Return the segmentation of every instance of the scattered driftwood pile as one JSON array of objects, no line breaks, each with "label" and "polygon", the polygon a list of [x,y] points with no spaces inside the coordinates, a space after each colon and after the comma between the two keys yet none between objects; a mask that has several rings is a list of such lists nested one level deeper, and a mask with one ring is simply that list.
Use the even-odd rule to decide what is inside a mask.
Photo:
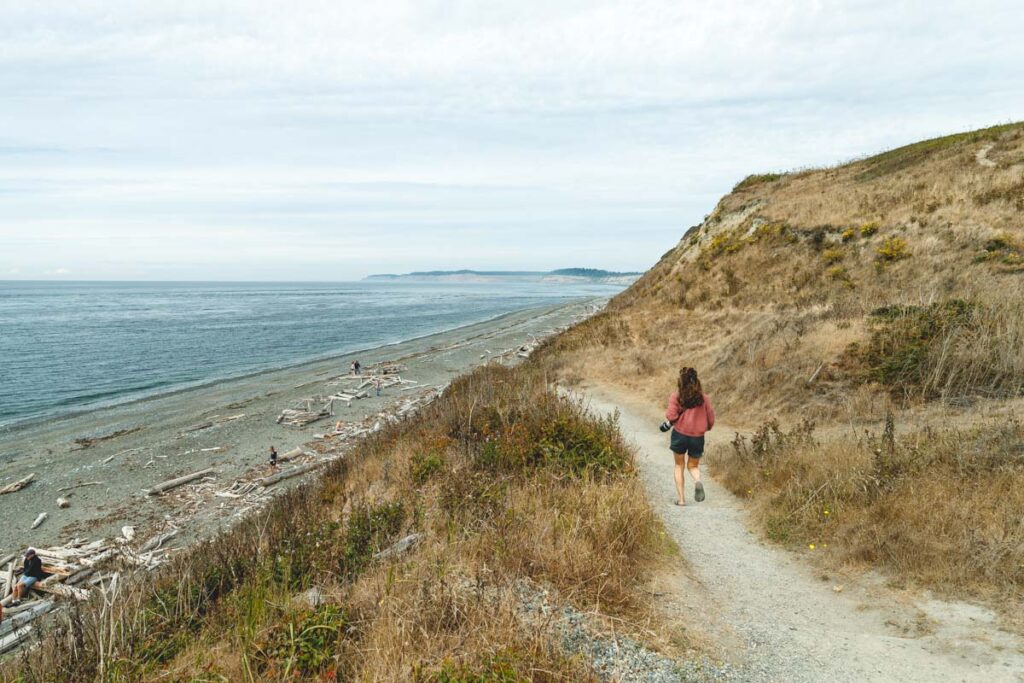
[{"label": "scattered driftwood pile", "polygon": [[15,565],[22,555],[10,555],[0,561],[0,605],[4,605],[4,619],[0,626],[0,655],[14,649],[32,636],[34,620],[58,608],[62,599],[85,600],[89,598],[96,585],[116,581],[121,572],[141,569],[154,570],[166,560],[168,550],[161,547],[179,532],[176,528],[157,534],[140,547],[134,549],[130,543],[135,537],[135,528],[126,526],[122,530],[122,536],[112,540],[100,539],[90,542],[77,538],[64,545],[37,549],[37,554],[42,561],[43,570],[51,576],[36,583],[18,606],[13,606],[13,588],[20,579],[21,569]]},{"label": "scattered driftwood pile", "polygon": [[294,408],[285,408],[275,422],[279,424],[301,427],[324,418],[334,416],[333,404],[335,396],[329,397],[316,397],[304,399],[296,403]]},{"label": "scattered driftwood pile", "polygon": [[392,362],[381,362],[363,369],[362,374],[341,376],[328,383],[328,386],[345,386],[331,395],[331,399],[342,401],[351,406],[351,401],[368,398],[372,392],[376,395],[378,389],[382,390],[397,386],[410,385],[405,388],[414,388],[418,383],[412,380],[403,379],[399,373],[406,371],[406,366]]},{"label": "scattered driftwood pile", "polygon": [[[20,555],[0,559],[0,603],[6,607],[0,630],[0,655],[18,647],[32,634],[32,621],[58,608],[61,599],[85,600],[97,586],[103,591],[114,588],[122,571],[153,570],[165,561],[170,551],[164,547],[211,501],[217,501],[216,515],[234,508],[232,517],[239,518],[265,506],[273,497],[271,489],[279,483],[314,471],[343,456],[356,440],[379,431],[386,424],[407,419],[442,395],[448,386],[422,387],[400,376],[407,369],[398,363],[384,362],[365,368],[363,374],[343,376],[327,384],[338,388],[332,394],[306,399],[280,413],[277,423],[300,427],[334,415],[333,404],[338,399],[349,404],[381,389],[397,387],[400,392],[413,391],[388,410],[354,423],[338,422],[330,433],[316,435],[315,439],[278,457],[279,470],[254,469],[227,488],[218,487],[212,467],[163,481],[146,490],[146,495],[159,496],[171,505],[173,512],[165,516],[165,527],[139,546],[135,546],[136,528],[124,525],[121,536],[111,541],[101,539],[90,543],[77,538],[64,545],[37,550],[50,577],[34,586],[31,594],[18,607],[8,607],[13,597],[11,593],[21,571],[14,566]],[[494,354],[489,351],[482,357],[506,360],[528,357],[540,345],[540,339],[532,337],[523,345]],[[216,415],[181,432],[182,436],[246,417],[242,414],[222,417]],[[377,556],[382,558],[407,551],[420,539],[414,535],[402,540]],[[0,488],[0,495],[16,492],[31,484],[32,474]],[[102,437],[79,441],[80,449],[133,430],[127,430]],[[94,480],[63,487],[59,492],[103,483]],[[42,512],[32,528],[43,523],[47,514]],[[67,506],[68,500],[59,497],[58,507]],[[224,450],[224,446],[202,451]]]}]

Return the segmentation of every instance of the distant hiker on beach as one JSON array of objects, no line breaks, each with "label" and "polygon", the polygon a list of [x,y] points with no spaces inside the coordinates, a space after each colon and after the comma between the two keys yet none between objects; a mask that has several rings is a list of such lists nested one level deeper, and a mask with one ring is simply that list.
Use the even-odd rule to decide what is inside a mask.
[{"label": "distant hiker on beach", "polygon": [[31,589],[33,585],[49,576],[42,568],[42,561],[34,548],[28,548],[25,554],[23,573],[13,589],[13,599],[10,606],[17,606],[21,604],[21,600]]},{"label": "distant hiker on beach", "polygon": [[666,412],[666,421],[660,427],[662,433],[671,430],[670,449],[673,453],[675,462],[674,479],[678,497],[676,505],[685,506],[684,487],[685,483],[683,469],[688,469],[695,483],[695,501],[702,502],[705,498],[704,488],[700,478],[699,463],[704,451],[705,441],[704,434],[714,428],[715,414],[709,397],[704,393],[695,368],[686,367],[680,370],[678,379],[677,390],[670,395]]},{"label": "distant hiker on beach", "polygon": [[277,467],[278,454],[274,446],[270,447],[269,463],[270,469],[273,470]]},{"label": "distant hiker on beach", "polygon": [[381,379],[378,377],[374,379],[374,385],[377,398],[381,395],[382,383]]}]

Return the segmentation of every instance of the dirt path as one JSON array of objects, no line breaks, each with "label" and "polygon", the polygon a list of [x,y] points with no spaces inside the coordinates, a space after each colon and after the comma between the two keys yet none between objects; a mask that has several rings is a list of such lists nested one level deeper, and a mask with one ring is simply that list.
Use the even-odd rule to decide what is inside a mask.
[{"label": "dirt path", "polygon": [[[1024,681],[1022,643],[1014,636],[997,628],[993,614],[976,606],[910,597],[885,587],[881,580],[826,577],[792,552],[764,545],[750,529],[742,503],[705,475],[707,501],[695,504],[689,479],[686,508],[676,507],[667,438],[656,429],[662,415],[652,407],[632,405],[623,397],[588,389],[587,399],[594,410],[605,414],[619,409],[622,431],[637,447],[639,464],[652,504],[692,565],[698,589],[689,586],[672,598],[702,622],[736,666],[727,679],[749,681]],[[721,424],[708,437],[710,458],[716,449],[725,447],[734,432]],[[833,590],[842,583],[842,593]]]},{"label": "dirt path", "polygon": [[996,146],[993,144],[988,144],[979,150],[976,154],[976,162],[980,165],[987,168],[993,168],[997,166],[996,162],[993,161],[987,157],[988,153]]}]

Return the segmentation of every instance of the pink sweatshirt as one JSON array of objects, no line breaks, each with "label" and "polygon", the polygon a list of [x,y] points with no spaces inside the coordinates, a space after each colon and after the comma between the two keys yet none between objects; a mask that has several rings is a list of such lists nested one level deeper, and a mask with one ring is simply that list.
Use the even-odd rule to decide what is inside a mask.
[{"label": "pink sweatshirt", "polygon": [[678,392],[674,392],[670,395],[665,418],[672,424],[675,431],[688,436],[698,437],[702,436],[714,426],[715,414],[709,397],[705,393],[703,397],[704,401],[703,405],[688,409],[683,408],[679,401]]}]

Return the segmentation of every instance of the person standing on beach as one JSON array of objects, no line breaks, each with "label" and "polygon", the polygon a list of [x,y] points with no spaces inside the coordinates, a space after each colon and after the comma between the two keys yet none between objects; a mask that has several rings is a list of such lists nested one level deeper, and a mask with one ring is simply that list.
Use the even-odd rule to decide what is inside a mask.
[{"label": "person standing on beach", "polygon": [[685,506],[685,494],[684,468],[689,471],[695,483],[695,500],[700,503],[706,498],[699,470],[700,459],[704,453],[705,439],[703,435],[714,427],[715,415],[710,399],[704,392],[695,368],[685,367],[679,371],[677,390],[670,395],[666,412],[666,421],[660,427],[662,433],[671,430],[670,449],[673,453],[675,462],[674,479],[677,495],[676,505]]},{"label": "person standing on beach", "polygon": [[374,380],[374,385],[377,398],[381,396],[382,383],[381,379],[377,376]]},{"label": "person standing on beach", "polygon": [[49,576],[42,568],[42,561],[34,548],[28,548],[25,554],[23,573],[13,589],[13,599],[10,606],[17,606],[21,604],[21,600],[31,589],[37,582],[43,580]]},{"label": "person standing on beach", "polygon": [[277,467],[278,453],[273,445],[270,447],[269,464],[271,471],[274,471]]},{"label": "person standing on beach", "polygon": [[359,361],[355,360],[353,363],[354,374],[359,376],[361,369],[361,365]]}]

